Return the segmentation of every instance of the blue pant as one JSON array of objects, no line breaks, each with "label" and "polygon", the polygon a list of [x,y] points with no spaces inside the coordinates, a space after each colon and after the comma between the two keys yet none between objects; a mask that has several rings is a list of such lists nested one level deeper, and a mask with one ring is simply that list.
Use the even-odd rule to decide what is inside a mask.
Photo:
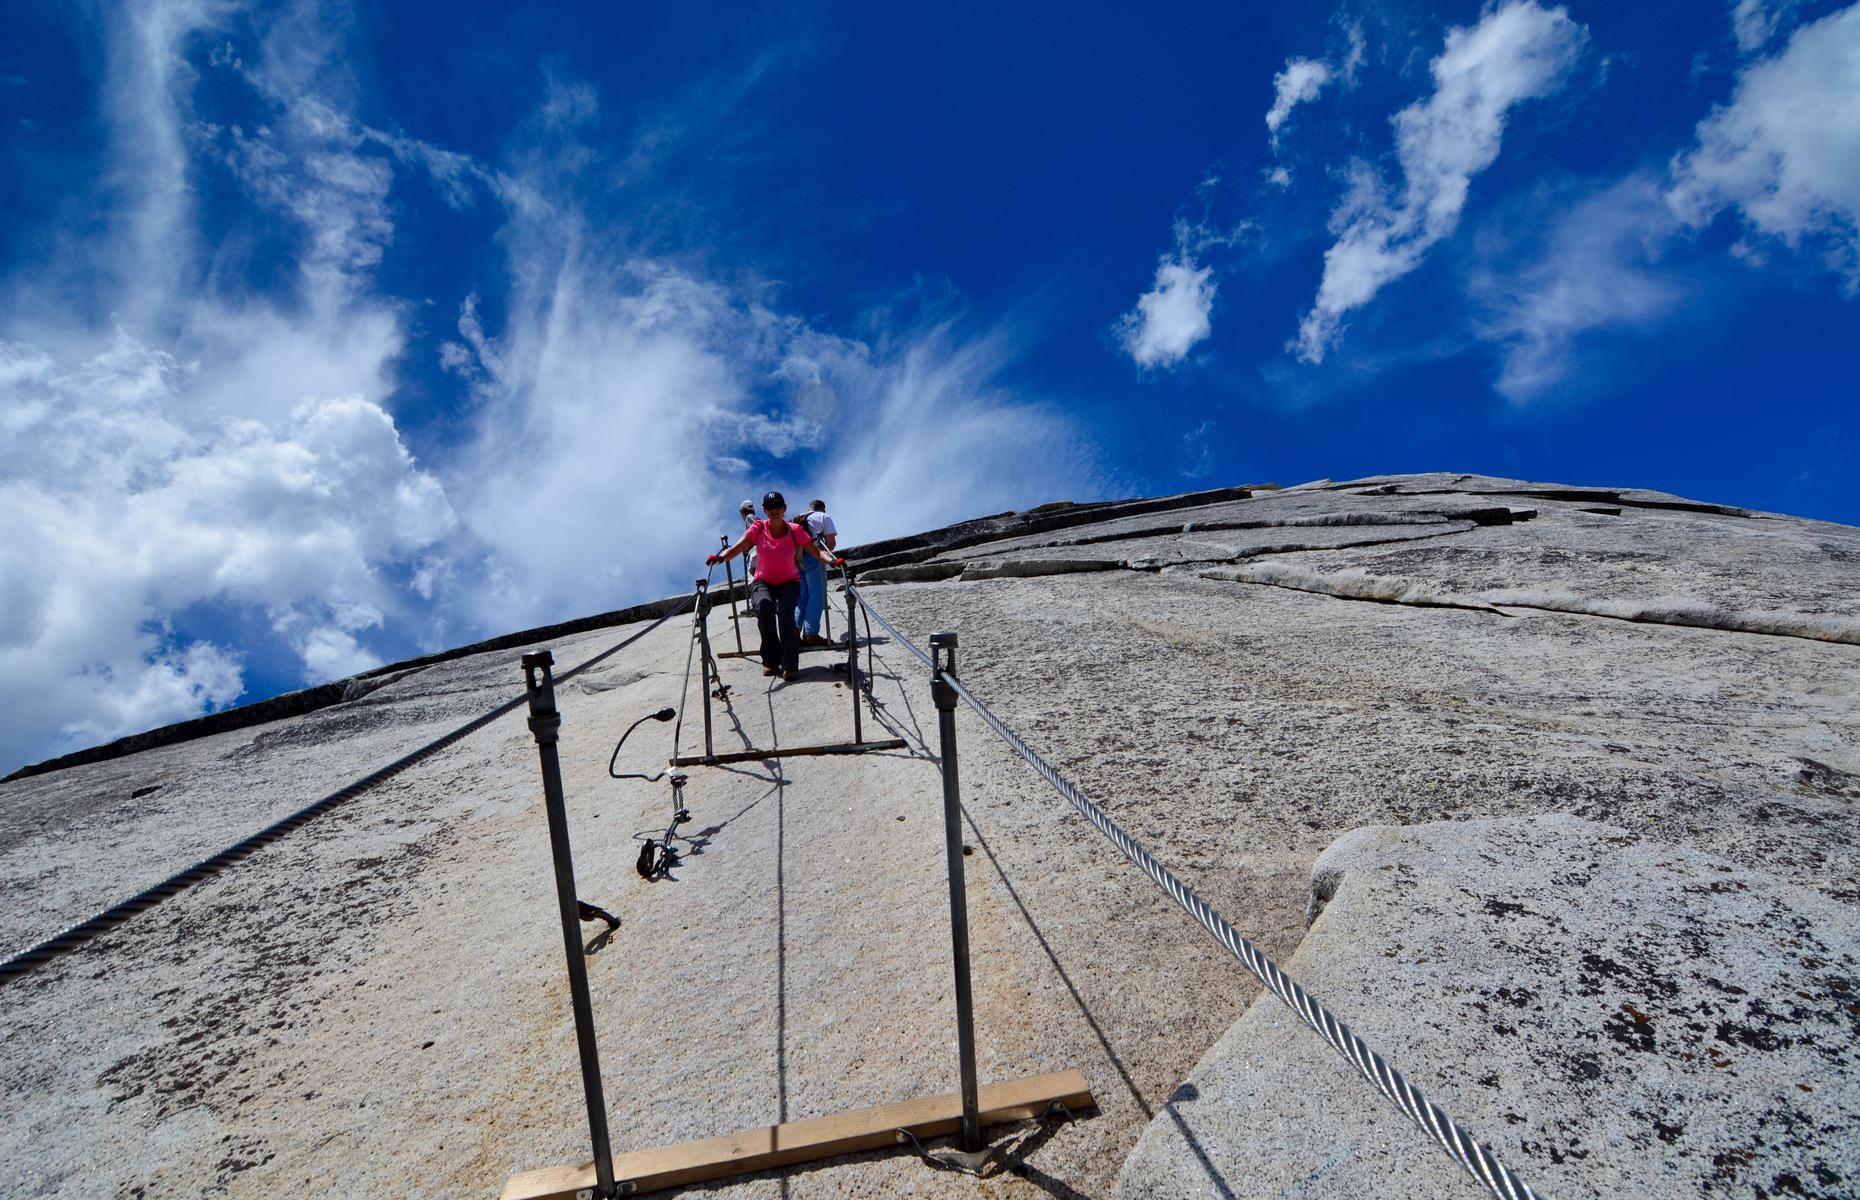
[{"label": "blue pant", "polygon": [[809,555],[801,560],[800,593],[796,609],[796,621],[803,635],[819,635],[826,600],[826,565]]}]

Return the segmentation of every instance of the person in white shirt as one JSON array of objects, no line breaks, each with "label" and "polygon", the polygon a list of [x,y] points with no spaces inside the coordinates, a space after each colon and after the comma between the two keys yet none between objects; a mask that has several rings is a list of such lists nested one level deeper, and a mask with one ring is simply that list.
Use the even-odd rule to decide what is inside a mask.
[{"label": "person in white shirt", "polygon": [[[826,639],[819,634],[826,601],[826,569],[822,561],[808,556],[801,563],[801,588],[796,610],[801,645],[826,645]],[[810,511],[798,522],[813,540],[820,543],[831,555],[837,545],[837,528],[831,517],[827,515],[824,500],[816,499],[810,502]]]},{"label": "person in white shirt", "polygon": [[[756,521],[755,512],[755,506],[752,500],[745,499],[739,507],[739,514],[742,520],[743,527],[746,532]],[[745,572],[746,576],[753,574],[754,566],[755,550],[751,549],[745,554]]]}]

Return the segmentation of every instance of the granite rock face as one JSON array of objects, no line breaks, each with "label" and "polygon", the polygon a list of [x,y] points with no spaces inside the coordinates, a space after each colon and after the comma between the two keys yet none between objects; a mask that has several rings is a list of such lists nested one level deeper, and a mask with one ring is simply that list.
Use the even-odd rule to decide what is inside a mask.
[{"label": "granite rock face", "polygon": [[[1086,505],[1053,504],[857,550],[872,601],[911,638],[957,629],[963,678],[1001,717],[1547,1195],[1855,1195],[1854,938],[1860,855],[1860,530],[1649,492],[1431,474]],[[0,1195],[494,1194],[509,1173],[587,1156],[533,742],[518,711],[0,993]],[[623,920],[588,958],[616,1145],[630,1149],[955,1089],[936,724],[921,664],[881,636],[873,644],[875,725],[906,739],[905,751],[691,769],[689,854],[673,879],[647,883],[633,871],[639,840],[667,827],[668,786],[606,776],[618,730],[664,704],[684,709],[683,749],[700,734],[683,617],[562,687],[563,760],[582,896]],[[967,713],[958,714],[979,1043],[983,1081],[1078,1066],[1098,1093],[1098,1116],[1004,1130],[1016,1165],[981,1184],[894,1153],[713,1185],[741,1196],[1199,1195],[1480,1194],[1475,1186]],[[250,713],[0,783],[0,940],[33,944],[487,711],[520,691],[519,652],[544,644],[569,666],[636,632],[655,605],[409,665]],[[718,750],[849,739],[851,695],[817,653],[788,686],[726,657]],[[672,728],[649,722],[625,747],[621,769],[664,766]],[[711,638],[736,648],[721,611]]]},{"label": "granite rock face", "polygon": [[[1323,852],[1314,869],[1315,923],[1286,967],[1461,1122],[1523,1152],[1509,1155],[1541,1193],[1561,1197],[1841,1194],[1860,1176],[1860,926],[1850,905],[1725,861],[1617,828],[1559,816],[1357,829]],[[1450,1159],[1421,1139],[1391,1105],[1381,1120],[1337,1119],[1335,1092],[1351,1085],[1340,1061],[1285,1005],[1262,999],[1202,1059],[1125,1166],[1119,1191],[1130,1198],[1206,1195],[1204,1160],[1225,1177],[1247,1181],[1239,1194],[1339,1197],[1374,1194],[1399,1177],[1412,1193],[1453,1194],[1466,1186]]]}]

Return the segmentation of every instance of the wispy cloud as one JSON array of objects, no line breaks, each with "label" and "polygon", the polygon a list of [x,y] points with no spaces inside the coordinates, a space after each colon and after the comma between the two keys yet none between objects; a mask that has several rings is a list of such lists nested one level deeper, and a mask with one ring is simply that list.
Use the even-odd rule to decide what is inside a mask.
[{"label": "wispy cloud", "polygon": [[1659,258],[1675,227],[1655,180],[1636,174],[1590,193],[1561,211],[1526,262],[1512,270],[1481,270],[1471,281],[1471,295],[1484,312],[1475,324],[1479,334],[1502,348],[1502,369],[1494,385],[1503,396],[1520,403],[1536,399],[1575,373],[1579,339],[1595,331],[1620,327],[1647,328],[1675,309],[1685,297],[1682,283],[1660,267]]},{"label": "wispy cloud", "polygon": [[1433,61],[1434,95],[1399,112],[1394,119],[1397,155],[1404,176],[1399,194],[1393,193],[1372,166],[1358,162],[1348,170],[1349,189],[1329,222],[1336,241],[1326,253],[1323,276],[1314,304],[1302,320],[1295,346],[1299,359],[1319,363],[1339,335],[1346,315],[1368,303],[1382,287],[1415,269],[1430,248],[1456,229],[1473,178],[1496,161],[1507,114],[1516,104],[1554,92],[1586,43],[1587,33],[1560,8],[1545,9],[1530,0],[1513,0],[1490,12],[1474,27],[1449,30],[1443,52]]},{"label": "wispy cloud", "polygon": [[1860,5],[1855,5],[1797,29],[1779,54],[1750,65],[1741,74],[1730,102],[1714,110],[1697,128],[1697,145],[1673,159],[1668,202],[1683,221],[1700,227],[1725,210],[1735,210],[1754,233],[1794,248],[1818,247],[1829,268],[1842,275],[1850,292],[1860,289],[1860,103]]},{"label": "wispy cloud", "polygon": [[1747,53],[1758,51],[1793,18],[1797,0],[1734,0],[1731,13],[1733,35],[1740,51]]},{"label": "wispy cloud", "polygon": [[1211,421],[1203,421],[1182,435],[1177,454],[1177,472],[1183,479],[1194,480],[1206,478],[1213,469],[1216,460],[1210,436],[1215,424]]},{"label": "wispy cloud", "polygon": [[1026,504],[1030,485],[1045,499],[1074,499],[1101,494],[1106,480],[1095,449],[1061,408],[1051,403],[1031,403],[1005,389],[998,380],[1014,360],[1011,340],[1003,333],[959,340],[945,323],[912,330],[869,351],[864,347],[834,340],[826,377],[838,399],[840,432],[827,459],[815,473],[821,495],[834,497],[835,510],[858,514],[859,537],[895,535]]},{"label": "wispy cloud", "polygon": [[1060,494],[1091,494],[1101,486],[1091,452],[1061,410],[1016,396],[996,381],[1015,357],[1005,332],[960,338],[947,319],[903,327],[872,343],[828,333],[670,264],[598,236],[570,212],[557,211],[545,219],[513,218],[502,239],[512,247],[511,275],[522,282],[504,302],[510,315],[497,338],[485,335],[469,302],[461,315],[462,340],[446,353],[477,381],[478,422],[443,472],[462,514],[462,528],[437,551],[446,564],[433,608],[481,628],[517,627],[688,585],[690,567],[726,528],[740,498],[773,486],[830,499],[849,545]]}]

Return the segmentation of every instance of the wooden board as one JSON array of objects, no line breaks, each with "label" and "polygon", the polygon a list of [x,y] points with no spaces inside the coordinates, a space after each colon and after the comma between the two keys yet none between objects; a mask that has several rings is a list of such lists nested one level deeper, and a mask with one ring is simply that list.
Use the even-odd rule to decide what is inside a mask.
[{"label": "wooden board", "polygon": [[[836,644],[830,643],[826,645],[809,645],[798,647],[799,654],[831,653],[843,656],[847,655],[847,647],[842,643]],[[725,658],[760,659],[762,654],[759,650],[728,651],[714,652],[714,657]],[[866,643],[862,640],[860,644],[864,647]]]},{"label": "wooden board", "polygon": [[710,756],[698,755],[676,756],[671,761],[671,766],[717,765],[787,757],[851,754],[880,750],[901,749],[907,745],[903,739],[884,739],[880,740],[822,745],[804,745],[766,749],[753,749]]},{"label": "wooden board", "polygon": [[[634,1194],[898,1144],[904,1128],[920,1139],[949,1135],[960,1130],[960,1094],[950,1093],[651,1149],[616,1155],[614,1165],[616,1182],[632,1182]],[[1039,1117],[1057,1100],[1077,1115],[1096,1106],[1088,1085],[1079,1070],[1066,1071],[985,1086],[978,1093],[983,1125]],[[589,1164],[524,1172],[509,1178],[500,1200],[573,1200],[597,1187],[594,1166]]]}]

